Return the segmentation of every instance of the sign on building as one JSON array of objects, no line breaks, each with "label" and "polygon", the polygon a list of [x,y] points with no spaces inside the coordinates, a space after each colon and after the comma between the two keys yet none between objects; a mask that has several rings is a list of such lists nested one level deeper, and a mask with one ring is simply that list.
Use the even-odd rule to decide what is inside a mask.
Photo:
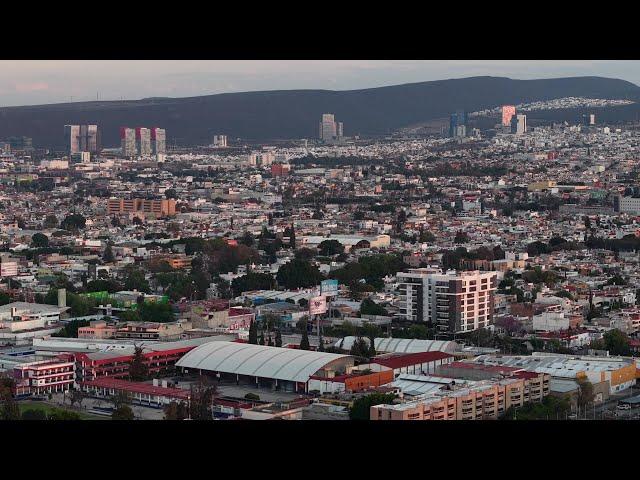
[{"label": "sign on building", "polygon": [[321,286],[320,290],[322,295],[334,296],[338,294],[339,286],[338,280],[332,279],[328,279],[330,280],[325,280],[321,282]]},{"label": "sign on building", "polygon": [[309,311],[310,315],[314,315],[321,314],[325,313],[327,309],[326,300],[326,296],[321,296],[317,297],[310,298],[309,305]]}]

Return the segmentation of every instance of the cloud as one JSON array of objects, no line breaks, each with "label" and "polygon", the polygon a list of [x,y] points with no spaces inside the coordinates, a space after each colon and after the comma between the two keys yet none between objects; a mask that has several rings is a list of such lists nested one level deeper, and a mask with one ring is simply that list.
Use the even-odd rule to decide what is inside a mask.
[{"label": "cloud", "polygon": [[40,91],[49,90],[49,85],[45,82],[32,82],[30,83],[17,83],[15,86],[15,91],[23,93]]}]

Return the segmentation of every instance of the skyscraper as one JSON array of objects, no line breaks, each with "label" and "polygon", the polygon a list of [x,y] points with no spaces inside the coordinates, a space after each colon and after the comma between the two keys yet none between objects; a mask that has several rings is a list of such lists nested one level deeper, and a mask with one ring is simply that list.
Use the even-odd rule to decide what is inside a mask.
[{"label": "skyscraper", "polygon": [[213,137],[213,141],[212,146],[217,147],[223,148],[227,147],[227,135],[214,135]]},{"label": "skyscraper", "polygon": [[339,139],[343,136],[343,126],[342,122],[336,122],[335,119],[334,114],[323,114],[321,122],[319,124],[319,138],[325,142],[329,142],[334,140]]},{"label": "skyscraper", "polygon": [[148,156],[152,154],[151,145],[151,134],[150,129],[143,127],[138,127],[135,129],[136,149],[138,154],[142,156]]},{"label": "skyscraper", "polygon": [[507,127],[511,125],[511,121],[512,117],[516,114],[516,107],[512,105],[506,105],[502,106],[502,125]]},{"label": "skyscraper", "polygon": [[151,145],[153,154],[162,154],[166,153],[166,134],[165,130],[160,128],[155,127],[151,129]]},{"label": "skyscraper", "polygon": [[466,112],[461,110],[451,115],[450,118],[449,137],[455,138],[458,137],[466,137],[466,130],[467,116]]},{"label": "skyscraper", "polygon": [[439,332],[448,333],[471,331],[490,326],[493,322],[494,296],[497,279],[495,272],[466,271],[459,272],[453,271],[443,272],[438,270],[421,268],[397,273],[398,287],[401,300],[399,305],[401,314],[407,319],[416,322],[424,322],[436,328]]},{"label": "skyscraper", "polygon": [[65,125],[65,139],[67,143],[69,153],[72,154],[82,152],[98,153],[100,149],[100,143],[99,130],[97,125]]},{"label": "skyscraper", "polygon": [[519,114],[512,117],[511,122],[511,132],[517,135],[524,134],[527,130],[526,115]]},{"label": "skyscraper", "polygon": [[131,157],[136,155],[136,133],[134,129],[126,127],[121,127],[120,132],[121,143],[122,155],[126,157]]},{"label": "skyscraper", "polygon": [[68,147],[69,153],[72,154],[80,152],[80,125],[65,125],[64,129],[65,133],[65,139],[67,143]]}]

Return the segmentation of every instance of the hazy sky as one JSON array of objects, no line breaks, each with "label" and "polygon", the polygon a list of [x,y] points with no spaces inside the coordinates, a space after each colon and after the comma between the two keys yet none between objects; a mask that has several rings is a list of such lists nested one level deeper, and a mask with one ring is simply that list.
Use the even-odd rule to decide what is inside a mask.
[{"label": "hazy sky", "polygon": [[329,89],[344,90],[422,81],[483,75],[502,76],[521,79],[592,75],[624,79],[640,85],[640,61],[486,61],[476,60],[434,61],[386,60],[258,61],[194,61],[190,60],[164,61],[61,61],[47,60],[43,61],[0,61],[0,106],[20,105],[95,100],[98,93],[100,100],[135,99],[157,96],[191,96],[241,91],[285,89]]}]

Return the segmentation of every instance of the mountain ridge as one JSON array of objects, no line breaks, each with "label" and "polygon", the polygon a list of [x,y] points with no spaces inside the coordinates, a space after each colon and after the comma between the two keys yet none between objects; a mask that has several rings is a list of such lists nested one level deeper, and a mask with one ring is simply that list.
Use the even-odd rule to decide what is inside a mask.
[{"label": "mountain ridge", "polygon": [[[387,134],[409,125],[444,117],[457,110],[474,111],[506,104],[514,104],[572,96],[640,101],[640,87],[625,80],[597,76],[523,80],[489,76],[470,77],[410,83],[353,90],[331,90],[309,89],[233,92],[187,97],[156,97],[134,100],[95,101],[7,107],[0,107],[0,138],[18,135],[32,136],[35,146],[64,148],[63,125],[71,123],[96,123],[101,127],[104,146],[119,145],[119,126],[158,126],[166,129],[168,142],[183,145],[209,144],[213,134],[226,134],[230,137],[258,140],[297,138],[316,138],[321,113],[335,113],[337,121],[344,122],[345,135],[366,134]],[[634,103],[633,108],[614,107],[629,117],[637,116],[638,106]]]}]

